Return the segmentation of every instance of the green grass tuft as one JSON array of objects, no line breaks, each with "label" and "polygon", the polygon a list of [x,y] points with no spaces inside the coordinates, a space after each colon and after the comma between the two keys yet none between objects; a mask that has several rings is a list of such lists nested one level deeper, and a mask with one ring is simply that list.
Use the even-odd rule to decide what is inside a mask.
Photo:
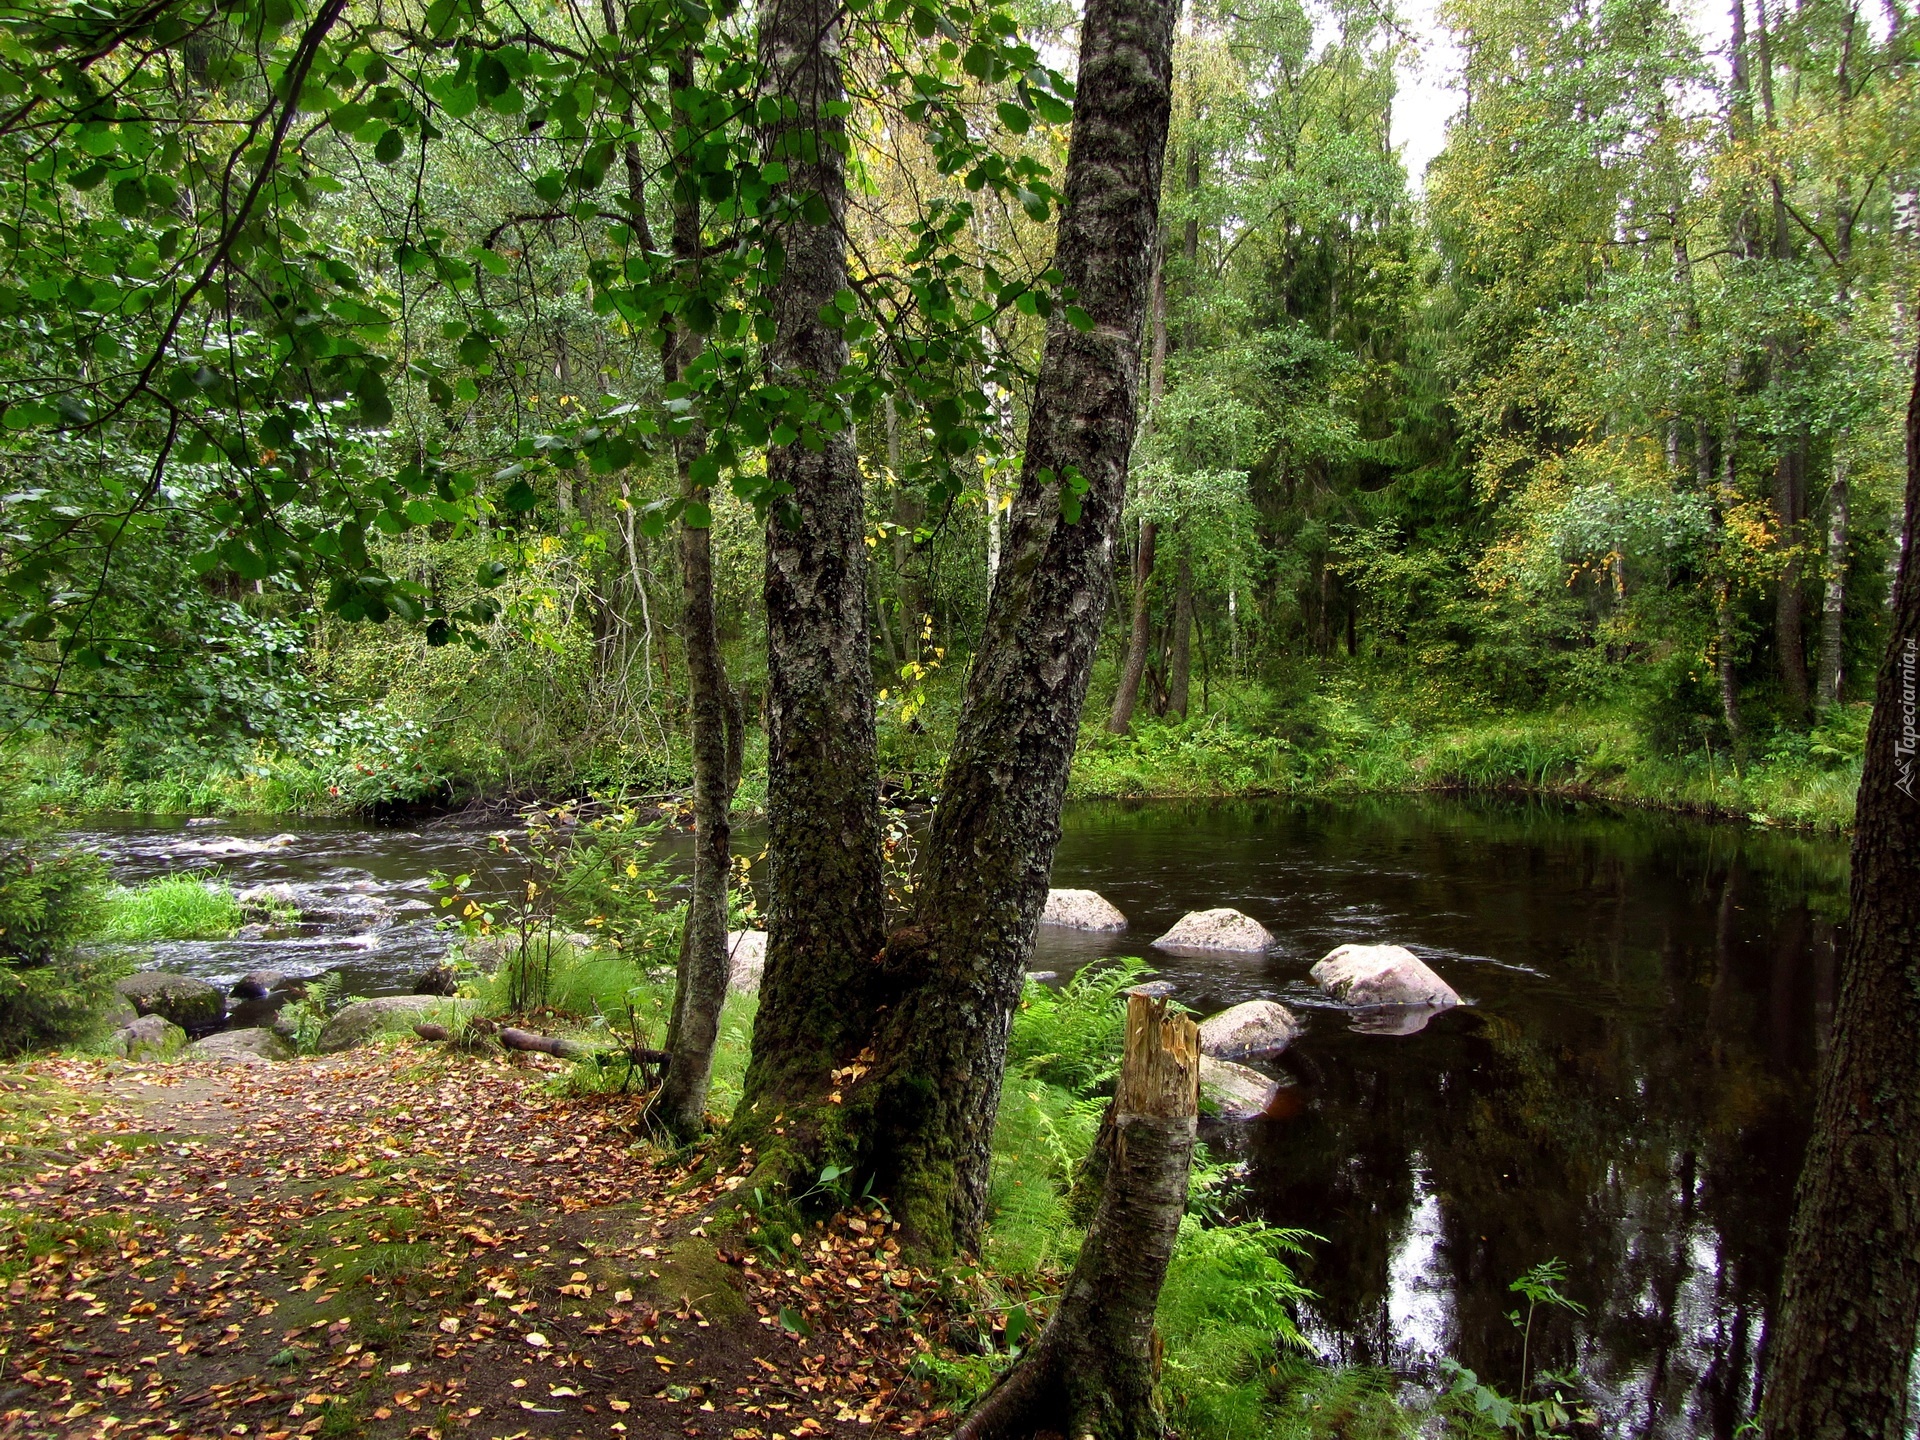
[{"label": "green grass tuft", "polygon": [[116,887],[108,893],[101,937],[114,942],[141,943],[167,940],[225,939],[238,931],[245,918],[231,891],[206,875],[184,874],[162,877],[134,887]]}]

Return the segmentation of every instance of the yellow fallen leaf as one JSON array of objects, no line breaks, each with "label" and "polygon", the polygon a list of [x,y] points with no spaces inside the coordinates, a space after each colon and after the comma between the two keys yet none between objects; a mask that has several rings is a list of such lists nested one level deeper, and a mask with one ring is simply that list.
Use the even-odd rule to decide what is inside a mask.
[{"label": "yellow fallen leaf", "polygon": [[631,1403],[623,1399],[615,1398],[609,1398],[608,1404],[614,1411],[623,1413],[631,1410]]},{"label": "yellow fallen leaf", "polygon": [[525,1343],[535,1348],[546,1348],[550,1343],[545,1335],[539,1332],[527,1332],[523,1338]]},{"label": "yellow fallen leaf", "polygon": [[449,1334],[457,1333],[460,1327],[460,1321],[458,1317],[448,1316],[440,1319],[438,1327],[441,1332]]}]

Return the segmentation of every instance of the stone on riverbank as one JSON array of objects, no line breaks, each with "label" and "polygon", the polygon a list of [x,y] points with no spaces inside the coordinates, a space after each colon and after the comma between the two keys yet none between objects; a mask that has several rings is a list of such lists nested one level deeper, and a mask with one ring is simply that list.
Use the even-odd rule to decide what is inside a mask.
[{"label": "stone on riverbank", "polygon": [[1442,978],[1410,951],[1399,945],[1345,945],[1338,947],[1313,966],[1311,978],[1332,996],[1354,1006],[1413,1006],[1440,1008],[1461,1004],[1460,997]]},{"label": "stone on riverbank", "polygon": [[269,1028],[253,1027],[217,1032],[194,1043],[187,1051],[187,1058],[232,1063],[261,1064],[294,1058],[295,1050]]},{"label": "stone on riverbank", "polygon": [[1224,907],[1202,911],[1191,912],[1184,916],[1167,932],[1151,943],[1154,948],[1173,950],[1263,953],[1274,943],[1272,934],[1256,920],[1234,909]]},{"label": "stone on riverbank", "polygon": [[203,1034],[218,1028],[226,1018],[226,997],[214,986],[187,976],[158,971],[147,971],[128,976],[115,983],[115,991],[133,1005],[141,1016],[158,1015],[192,1034]]},{"label": "stone on riverbank", "polygon": [[332,1018],[321,1032],[316,1048],[319,1053],[333,1053],[369,1043],[388,1031],[405,1030],[422,1021],[452,1022],[476,1009],[476,1002],[428,996],[410,995],[382,997],[357,1001],[345,1007]]},{"label": "stone on riverbank", "polygon": [[1266,1113],[1281,1088],[1277,1081],[1248,1067],[1202,1054],[1200,1065],[1200,1086],[1203,1105],[1220,1118],[1239,1120],[1254,1119]]},{"label": "stone on riverbank", "polygon": [[1202,1054],[1218,1059],[1231,1060],[1249,1056],[1275,1054],[1285,1049],[1303,1028],[1297,1018],[1285,1007],[1271,1000],[1254,1000],[1233,1006],[1202,1021],[1198,1027]]},{"label": "stone on riverbank", "polygon": [[172,1058],[186,1046],[187,1036],[184,1030],[158,1014],[147,1014],[116,1030],[109,1044],[111,1050],[131,1060],[144,1061]]},{"label": "stone on riverbank", "polygon": [[1126,916],[1096,891],[1084,889],[1049,889],[1040,923],[1093,932],[1123,932],[1128,924]]},{"label": "stone on riverbank", "polygon": [[758,992],[764,972],[767,938],[765,930],[728,932],[727,939],[730,966],[729,989],[736,993],[749,994]]},{"label": "stone on riverbank", "polygon": [[416,976],[412,988],[413,994],[423,996],[451,997],[456,994],[460,983],[459,975],[452,964],[441,962],[429,967]]}]

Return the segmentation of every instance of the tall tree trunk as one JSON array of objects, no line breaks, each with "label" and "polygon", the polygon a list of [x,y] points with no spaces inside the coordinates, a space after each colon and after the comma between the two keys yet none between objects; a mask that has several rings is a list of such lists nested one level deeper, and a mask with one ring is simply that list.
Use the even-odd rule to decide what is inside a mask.
[{"label": "tall tree trunk", "polygon": [[[846,1100],[847,1122],[871,1128],[873,1177],[920,1243],[935,1252],[973,1245],[984,1222],[991,1132],[999,1101],[1009,1023],[1023,983],[1059,833],[1059,817],[1102,619],[1137,415],[1141,352],[1171,96],[1171,46],[1177,0],[1090,0],[1083,18],[1079,76],[1054,261],[1093,322],[1084,333],[1057,316],[1048,325],[1003,565],[973,664],[931,831],[915,923],[892,936],[881,969],[904,991],[883,1015],[872,1070]],[[1058,476],[1076,471],[1085,483],[1077,518],[1068,520]]]},{"label": "tall tree trunk", "polygon": [[1042,1432],[1072,1437],[1099,1436],[1106,1440],[1143,1440],[1166,1432],[1156,1397],[1158,1370],[1154,1330],[1156,1304],[1184,1212],[1198,1122],[1199,1028],[1184,1015],[1167,1016],[1167,1001],[1133,994],[1129,997],[1126,1045],[1116,1094],[1101,1129],[1101,1157],[1105,1162],[1097,1208],[1054,1315],[1031,1349],[962,1423],[954,1440],[1023,1440]]},{"label": "tall tree trunk", "polygon": [[[1715,667],[1723,720],[1731,743],[1739,744],[1742,737],[1736,668],[1732,581],[1722,558],[1722,573],[1714,578],[1716,634],[1715,641]],[[1696,426],[1696,475],[1703,491],[1711,497],[1713,517],[1723,548],[1727,515],[1737,500],[1735,469],[1736,425],[1730,420],[1723,455],[1723,478],[1717,489],[1713,484],[1710,432],[1704,424]]]},{"label": "tall tree trunk", "polygon": [[1128,733],[1147,665],[1151,640],[1150,587],[1154,571],[1157,534],[1157,523],[1144,518],[1140,523],[1138,544],[1135,550],[1130,635],[1121,676],[1106,726],[1111,733],[1122,734]]},{"label": "tall tree trunk", "polygon": [[1189,705],[1191,647],[1194,613],[1191,568],[1186,556],[1182,555],[1178,561],[1176,595],[1169,654],[1167,711],[1183,720],[1187,717]]},{"label": "tall tree trunk", "polygon": [[[694,864],[666,1045],[668,1061],[652,1113],[668,1131],[685,1138],[704,1131],[713,1056],[729,980],[727,940],[731,799],[737,775],[729,760],[728,718],[734,706],[720,648],[713,585],[708,515],[711,495],[694,477],[694,462],[705,453],[705,429],[696,418],[673,441],[684,506],[681,526],[682,628],[687,664],[695,837]],[[692,291],[700,285],[702,232],[698,193],[680,155],[674,157],[672,250],[681,284]],[[663,376],[669,383],[679,380],[702,352],[702,338],[677,318],[663,348]],[[669,77],[670,90],[680,93],[692,85],[696,51],[687,47]]]},{"label": "tall tree trunk", "polygon": [[[871,1017],[858,1002],[884,938],[874,691],[868,623],[863,496],[852,429],[819,436],[819,449],[797,443],[768,450],[769,478],[788,492],[767,523],[764,595],[768,629],[768,947],[751,1059],[732,1133],[753,1137],[775,1173],[773,1117],[793,1098],[819,1099],[833,1067],[864,1043]],[[818,314],[846,284],[844,122],[834,113],[845,100],[840,65],[844,10],[832,0],[772,0],[762,14],[758,47],[769,87],[789,112],[764,132],[764,154],[789,169],[778,198],[818,197],[828,211],[824,224],[810,224],[796,207],[778,219],[775,236],[781,252],[769,361],[781,383],[820,395],[847,362],[841,331],[822,325]],[[798,1154],[817,1138],[791,1127],[784,1150]]]},{"label": "tall tree trunk", "polygon": [[1805,500],[1804,452],[1800,443],[1783,448],[1776,462],[1773,501],[1786,555],[1775,587],[1775,648],[1785,710],[1790,722],[1803,723],[1810,705],[1805,646],[1802,548]]},{"label": "tall tree trunk", "polygon": [[1920,1052],[1920,711],[1920,564],[1914,556],[1914,516],[1920,509],[1920,355],[1916,355],[1914,385],[1907,418],[1906,516],[1887,655],[1879,673],[1858,799],[1852,854],[1851,909],[1829,1051],[1822,1067],[1815,1122],[1799,1185],[1763,1411],[1766,1440],[1819,1440],[1858,1437],[1893,1440],[1906,1434],[1911,1367],[1920,1308],[1920,1091],[1913,1082],[1914,1056]]},{"label": "tall tree trunk", "polygon": [[1836,704],[1841,699],[1843,626],[1846,571],[1849,536],[1849,467],[1844,456],[1836,455],[1833,464],[1833,477],[1829,492],[1825,576],[1816,700],[1821,709]]}]

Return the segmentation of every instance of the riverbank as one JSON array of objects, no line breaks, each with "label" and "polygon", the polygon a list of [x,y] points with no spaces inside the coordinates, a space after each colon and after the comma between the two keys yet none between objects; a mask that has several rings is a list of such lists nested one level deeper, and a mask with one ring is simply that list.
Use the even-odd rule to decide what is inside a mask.
[{"label": "riverbank", "polygon": [[[1408,687],[1375,675],[1343,671],[1286,692],[1251,684],[1216,687],[1188,720],[1138,715],[1127,735],[1110,734],[1090,707],[1069,783],[1073,798],[1347,797],[1433,791],[1532,794],[1585,799],[1827,833],[1850,829],[1870,706],[1837,706],[1809,729],[1772,727],[1731,750],[1706,736],[1692,747],[1677,745],[1631,705],[1500,709],[1456,693]],[[116,811],[163,815],[359,815],[419,812],[527,790],[509,776],[433,753],[430,735],[420,734],[417,752],[332,756],[326,764],[270,747],[143,770],[112,745],[92,752],[49,744],[15,749],[0,771],[15,804],[63,814]],[[937,782],[957,699],[941,689],[906,723],[883,706],[880,737],[883,768],[902,789],[921,794]],[[617,791],[620,776],[554,771],[528,795]],[[764,751],[751,746],[737,806],[749,814],[764,796]],[[672,788],[672,767],[644,776],[649,793]]]}]

